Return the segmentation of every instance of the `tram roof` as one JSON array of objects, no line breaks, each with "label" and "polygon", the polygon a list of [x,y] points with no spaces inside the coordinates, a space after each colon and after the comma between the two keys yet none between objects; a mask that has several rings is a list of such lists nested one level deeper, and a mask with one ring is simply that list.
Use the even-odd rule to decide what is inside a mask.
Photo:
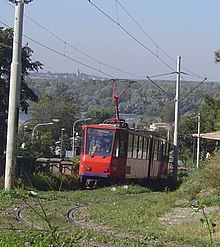
[{"label": "tram roof", "polygon": [[[216,131],[216,132],[205,133],[201,133],[200,136],[200,138],[214,140],[220,140],[220,131]],[[195,137],[198,137],[198,134],[194,134],[191,136]]]}]

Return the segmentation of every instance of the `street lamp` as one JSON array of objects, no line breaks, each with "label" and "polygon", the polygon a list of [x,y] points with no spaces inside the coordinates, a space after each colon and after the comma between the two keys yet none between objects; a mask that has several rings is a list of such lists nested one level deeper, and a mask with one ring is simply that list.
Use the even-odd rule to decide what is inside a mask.
[{"label": "street lamp", "polygon": [[60,156],[61,158],[65,156],[64,154],[65,152],[64,151],[64,147],[63,149],[64,145],[64,134],[65,128],[63,128],[61,129],[61,133],[60,148]]},{"label": "street lamp", "polygon": [[24,129],[27,125],[28,124],[30,123],[28,122],[37,121],[46,121],[51,120],[51,122],[57,123],[61,120],[57,118],[50,119],[36,118],[31,118],[23,122],[20,126],[18,130],[18,132],[19,138],[22,133],[23,135]]},{"label": "street lamp", "polygon": [[91,120],[91,118],[87,118],[83,119],[79,119],[77,120],[73,123],[72,132],[73,132],[72,139],[72,156],[74,159],[75,153],[75,148],[74,141],[75,131],[75,127],[76,123],[86,121]]},{"label": "street lamp", "polygon": [[55,123],[51,122],[47,122],[49,123],[40,123],[34,126],[32,133],[31,137],[32,135],[32,143],[34,141],[35,131],[38,126],[43,126],[52,125]]}]

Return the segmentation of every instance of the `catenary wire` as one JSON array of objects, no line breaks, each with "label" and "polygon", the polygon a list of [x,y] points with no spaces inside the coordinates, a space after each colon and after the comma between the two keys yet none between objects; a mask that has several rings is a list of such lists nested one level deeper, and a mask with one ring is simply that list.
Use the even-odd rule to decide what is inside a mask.
[{"label": "catenary wire", "polygon": [[[82,51],[68,43],[61,38],[60,37],[41,25],[31,18],[26,15],[25,16],[25,17],[46,31],[59,40],[64,43],[64,53],[65,55],[66,45],[67,45],[73,49],[86,56],[99,64],[100,68],[101,66],[101,65],[105,66],[114,70],[120,72],[139,78],[145,78],[136,74],[128,72],[129,71],[122,70],[112,66],[104,63],[94,58]],[[127,14],[144,33],[159,50],[161,51],[169,58],[175,63],[177,62],[169,56],[164,50],[159,47],[156,43],[145,31],[137,22],[132,16],[119,1],[120,0],[115,0],[116,6],[116,10],[118,22],[119,25],[119,18],[118,9],[118,5],[122,6],[121,7]],[[199,78],[201,78],[201,77],[181,66],[181,67],[187,71],[188,71],[194,75],[190,75],[192,76],[196,76],[195,75]],[[13,5],[12,5],[8,2],[5,0],[4,0],[7,4],[13,8]],[[100,71],[102,69],[98,70]]]},{"label": "catenary wire", "polygon": [[118,26],[134,40],[150,53],[157,58],[168,68],[172,71],[173,71],[173,68],[166,63],[163,59],[158,56],[158,54],[157,54],[150,49],[136,38],[135,37],[135,36],[131,34],[131,33],[127,31],[127,29],[123,27],[120,23],[118,23],[111,17],[107,14],[101,9],[90,0],[88,0],[91,4],[92,5],[105,16],[113,22]]},{"label": "catenary wire", "polygon": [[[115,78],[111,75],[95,68],[91,66],[81,62],[68,56],[67,55],[45,45],[31,38],[26,35],[23,34],[23,36],[35,43],[51,51],[68,59],[75,62],[80,64],[86,67],[94,70],[107,76],[112,77],[115,79],[118,79],[116,78]],[[146,76],[147,79],[153,84],[157,87],[165,94],[171,99],[171,96],[165,91],[155,82],[150,78],[152,78],[155,76],[148,77],[150,76]],[[1,23],[6,26],[10,28],[8,25],[1,21],[0,22]],[[171,72],[173,73],[169,73],[163,74],[164,75],[166,75],[175,73],[177,72]],[[162,76],[162,74],[160,75],[157,75],[157,77]],[[194,89],[190,91],[192,92]],[[197,86],[198,87],[201,83]]]},{"label": "catenary wire", "polygon": [[[49,49],[49,50],[54,52],[71,60],[84,66],[99,72],[111,77],[113,77],[107,73],[103,72],[101,69],[97,69],[91,66],[81,62],[66,55],[65,52],[65,48],[64,49],[64,53],[59,52],[54,49],[51,48],[25,35],[23,36],[31,40],[39,45],[44,47],[45,48]],[[101,64],[101,62],[93,58],[87,54],[72,46],[58,36],[53,33],[35,21],[31,18],[27,16],[24,17],[26,17],[37,25],[41,27],[43,29],[48,32],[55,37],[65,44],[65,47],[68,45],[74,49],[82,53],[88,57],[94,60],[100,64]],[[170,73],[168,73],[155,76],[147,76],[148,81],[149,80],[162,91],[170,98],[169,94],[167,94],[158,84],[151,80],[153,79],[150,78],[176,73],[174,72]],[[120,70],[118,69],[107,65],[107,66],[122,72],[125,73],[127,73],[128,72]],[[131,73],[128,74],[133,75],[138,77],[141,78],[144,78]],[[2,24],[6,25],[7,26],[6,24],[2,22]],[[116,1],[116,6],[117,4],[117,0]],[[112,20],[114,21],[113,18]],[[105,65],[104,63],[103,65]],[[119,21],[118,22],[119,24]]]},{"label": "catenary wire", "polygon": [[[129,75],[134,76],[138,78],[144,78],[140,76],[129,72],[124,70],[119,69],[110,65],[104,63],[94,58],[77,48],[68,43],[61,38],[60,37],[44,27],[31,18],[26,15],[25,16],[25,17],[46,31],[59,40],[64,43],[65,46],[64,51],[67,45],[73,49],[86,56],[96,62],[99,63],[100,67],[102,65],[112,69]],[[162,49],[161,49],[151,37],[146,32],[138,23],[132,16],[125,8],[120,2],[119,0],[115,0],[116,4],[116,8],[118,23],[119,25],[119,18],[118,9],[118,5],[121,7],[134,22],[142,31],[151,41],[156,47],[158,49],[162,52],[171,60],[175,63],[177,62],[171,57]],[[181,66],[183,69],[191,73],[191,76],[195,76],[199,78],[201,78],[202,77],[198,75],[193,72],[182,66]],[[11,7],[14,8],[14,6],[6,0],[2,0],[6,3]],[[158,55],[159,54],[155,54],[157,58],[158,57],[160,59]],[[108,18],[112,19],[111,18],[110,15]],[[111,20],[113,21],[117,24],[113,19]],[[87,1],[91,2],[90,0]]]},{"label": "catenary wire", "polygon": [[[118,72],[121,72],[125,74],[139,78],[143,78],[143,76],[138,75],[115,67],[102,62],[89,55],[81,50],[75,47],[61,38],[57,35],[46,28],[42,25],[37,22],[30,17],[26,15],[24,15],[25,17],[26,18],[33,22],[33,23],[41,28],[60,41],[64,44],[64,52],[67,45],[68,46],[73,49],[87,57],[96,62],[100,65],[98,66],[104,66],[109,68]],[[12,5],[8,2],[5,0],[4,0],[7,4],[13,8],[13,5]]]},{"label": "catenary wire", "polygon": [[190,94],[197,88],[205,81],[207,80],[207,77],[205,77],[202,81],[195,86],[191,91],[184,96],[181,100],[182,101]]},{"label": "catenary wire", "polygon": [[[101,71],[100,70],[93,67],[77,60],[68,56],[67,55],[52,48],[33,39],[24,34],[23,33],[23,37],[24,37],[41,46],[42,47],[43,47],[53,52],[66,58],[79,64],[96,71],[105,75],[109,77],[113,77],[113,76],[105,72]],[[4,23],[5,22],[0,21],[0,23],[1,23],[6,26],[10,28],[9,26]]]},{"label": "catenary wire", "polygon": [[[157,44],[150,36],[140,25],[134,18],[125,8],[120,2],[121,1],[117,0],[118,5],[122,8],[125,12],[132,20],[140,29],[149,39],[156,47],[159,50],[167,56],[170,60],[176,64],[176,62],[170,55],[157,45]],[[190,73],[194,76],[201,78],[202,77],[193,72],[182,66],[181,66],[184,70],[189,72]]]}]

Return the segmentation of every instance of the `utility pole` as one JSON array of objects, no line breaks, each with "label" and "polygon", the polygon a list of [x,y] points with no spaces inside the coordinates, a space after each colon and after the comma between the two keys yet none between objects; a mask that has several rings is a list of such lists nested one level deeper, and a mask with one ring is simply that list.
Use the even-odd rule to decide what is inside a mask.
[{"label": "utility pole", "polygon": [[176,89],[175,106],[175,114],[174,131],[174,140],[173,144],[174,148],[174,154],[173,171],[173,179],[175,183],[177,182],[177,178],[178,162],[178,130],[179,112],[179,96],[180,78],[180,71],[181,57],[179,54],[177,57],[177,68]]},{"label": "utility pole", "polygon": [[200,149],[200,126],[201,122],[200,117],[200,112],[198,115],[198,127],[197,142],[197,157],[196,164],[197,170],[199,167],[199,163]]},{"label": "utility pole", "polygon": [[10,82],[9,102],[8,117],[7,140],[6,154],[5,177],[5,190],[10,190],[14,188],[15,168],[16,164],[17,152],[17,131],[18,133],[17,127],[19,110],[20,98],[21,73],[21,57],[22,41],[23,21],[24,3],[30,2],[30,0],[11,0],[15,5],[14,29],[13,44],[13,51],[11,67]]}]

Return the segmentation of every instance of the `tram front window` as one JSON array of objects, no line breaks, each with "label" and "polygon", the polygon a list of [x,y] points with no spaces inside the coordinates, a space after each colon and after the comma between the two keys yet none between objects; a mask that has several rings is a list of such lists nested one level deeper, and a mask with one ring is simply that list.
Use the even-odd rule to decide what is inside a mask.
[{"label": "tram front window", "polygon": [[115,132],[114,130],[110,130],[93,128],[89,128],[87,129],[86,138],[86,154],[97,155],[103,156],[107,156],[111,155],[112,149],[112,145],[114,137]]}]

